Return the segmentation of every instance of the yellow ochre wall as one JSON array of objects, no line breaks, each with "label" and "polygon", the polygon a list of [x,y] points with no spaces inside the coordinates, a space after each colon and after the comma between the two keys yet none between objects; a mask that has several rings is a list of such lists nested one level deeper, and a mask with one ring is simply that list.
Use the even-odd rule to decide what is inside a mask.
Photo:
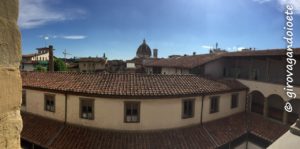
[{"label": "yellow ochre wall", "polygon": [[[119,99],[107,98],[89,97],[73,95],[67,95],[67,122],[74,124],[105,129],[124,130],[146,130],[165,129],[181,127],[192,125],[199,124],[201,120],[202,96],[192,97],[153,99]],[[65,95],[63,94],[56,94],[56,109],[55,113],[44,111],[44,93],[49,93],[46,92],[27,89],[27,105],[23,110],[31,113],[43,116],[49,118],[64,121]],[[246,91],[243,91],[239,93],[239,103],[237,108],[233,109],[230,108],[231,102],[231,93],[220,94],[219,113],[209,114],[210,102],[210,96],[204,96],[203,115],[203,122],[205,122],[225,117],[245,110],[245,97]],[[124,123],[124,101],[140,101],[140,123]],[[80,110],[79,106],[80,102],[80,98],[89,98],[94,99],[94,120],[81,119],[79,114]],[[195,106],[194,117],[185,119],[182,119],[182,99],[195,99]]]}]

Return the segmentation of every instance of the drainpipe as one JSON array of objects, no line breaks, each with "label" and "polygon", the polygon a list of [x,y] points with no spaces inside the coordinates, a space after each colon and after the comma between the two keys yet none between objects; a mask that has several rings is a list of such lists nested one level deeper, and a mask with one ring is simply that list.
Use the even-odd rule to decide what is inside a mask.
[{"label": "drainpipe", "polygon": [[203,123],[203,108],[204,104],[203,106],[204,101],[204,97],[206,96],[202,95],[202,104],[201,108],[202,106],[201,111],[201,125],[203,129],[204,129],[208,136],[211,141],[217,146],[219,146],[219,145],[210,133],[204,126]]},{"label": "drainpipe", "polygon": [[66,92],[65,94],[65,122],[64,122],[66,125],[67,121],[67,96],[68,96]]},{"label": "drainpipe", "polygon": [[203,123],[203,109],[204,97],[206,96],[202,95],[202,97],[201,101],[202,99],[201,103],[202,101],[201,108],[201,115],[200,120],[201,126]]},{"label": "drainpipe", "polygon": [[[249,133],[249,123],[248,118],[249,120],[248,114],[251,112],[251,105],[249,105],[253,102],[249,101],[249,90],[247,90],[246,93],[246,103],[245,108],[246,106],[245,112],[246,110],[245,116],[246,130],[246,149],[248,149],[249,135],[248,137]],[[250,112],[249,111],[250,109]]]}]

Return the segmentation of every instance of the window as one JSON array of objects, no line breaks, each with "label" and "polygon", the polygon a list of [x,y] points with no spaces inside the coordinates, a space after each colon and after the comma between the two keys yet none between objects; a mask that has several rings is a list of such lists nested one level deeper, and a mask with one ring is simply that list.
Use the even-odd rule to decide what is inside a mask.
[{"label": "window", "polygon": [[138,123],[140,119],[140,102],[127,102],[123,103],[125,104],[125,110],[124,121],[127,123]]},{"label": "window", "polygon": [[94,118],[94,99],[80,99],[80,117],[83,119],[93,120]]},{"label": "window", "polygon": [[45,106],[45,111],[55,112],[55,95],[45,94],[44,98]]},{"label": "window", "polygon": [[210,107],[210,113],[215,113],[219,111],[219,96],[215,96],[211,97],[211,98],[210,102],[211,100]]},{"label": "window", "polygon": [[182,113],[182,118],[192,118],[194,115],[194,106],[195,100],[193,99],[185,99],[184,101],[183,99],[182,106],[183,107],[182,110],[183,108]]},{"label": "window", "polygon": [[26,90],[22,90],[22,101],[21,105],[24,106],[26,106]]},{"label": "window", "polygon": [[236,93],[234,94],[232,94],[231,101],[231,108],[235,108],[238,107],[238,94]]}]

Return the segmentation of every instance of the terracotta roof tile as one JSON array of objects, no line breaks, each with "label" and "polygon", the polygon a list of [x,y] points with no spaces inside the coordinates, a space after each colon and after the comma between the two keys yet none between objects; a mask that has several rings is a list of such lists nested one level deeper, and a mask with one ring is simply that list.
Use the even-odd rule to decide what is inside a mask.
[{"label": "terracotta roof tile", "polygon": [[69,92],[74,93],[89,94],[104,97],[125,97],[132,98],[139,97],[143,98],[158,97],[191,96],[198,95],[240,90],[244,90],[248,88],[235,80],[213,80],[194,75],[156,75],[134,74],[110,74],[88,73],[77,73],[73,72],[63,73],[27,72],[22,72],[22,80],[24,88],[45,89],[55,91]]},{"label": "terracotta roof tile", "polygon": [[39,145],[43,147],[47,147],[47,145],[59,132],[63,128],[64,124],[63,123],[58,121],[52,120],[38,116],[30,114],[24,113],[22,113],[23,124],[23,128],[21,134],[22,138],[26,140],[34,143]]},{"label": "terracotta roof tile", "polygon": [[53,149],[61,149],[70,148],[75,149],[98,148],[117,149],[121,148],[128,149],[150,149],[154,148],[157,149],[174,149],[172,148],[183,149],[187,148],[192,149],[206,149],[219,147],[241,136],[247,132],[247,127],[249,132],[268,141],[272,142],[285,133],[288,129],[288,125],[283,125],[265,118],[259,115],[250,113],[247,117],[245,113],[241,113],[217,120],[199,125],[167,130],[147,131],[120,131],[106,130],[91,128],[68,124],[66,124],[62,128],[62,123],[49,119],[44,118],[26,113],[22,113],[24,125],[22,133],[22,138],[48,148]]},{"label": "terracotta roof tile", "polygon": [[[246,56],[282,56],[286,55],[286,49],[266,49],[268,50],[263,50],[247,51],[230,52],[229,52],[224,56],[228,57],[232,57],[237,56],[241,57]],[[300,55],[300,48],[294,48],[293,50],[295,55]]]},{"label": "terracotta roof tile", "polygon": [[30,58],[35,56],[39,56],[44,54],[46,53],[33,53],[35,54],[30,54],[22,55],[22,58]]},{"label": "terracotta roof tile", "polygon": [[264,118],[263,118],[259,115],[252,113],[251,112],[251,116],[249,118],[249,128],[251,133],[258,136],[258,137],[263,138],[271,142],[275,141],[277,139],[287,131],[289,130],[289,126],[287,125],[283,125],[278,122],[271,121],[270,119]]},{"label": "terracotta roof tile", "polygon": [[[270,49],[266,50],[262,50],[248,51],[230,52],[226,52],[209,54],[196,55],[190,56],[184,56],[169,58],[157,60],[149,60],[144,63],[145,66],[154,67],[164,67],[183,68],[190,69],[218,59],[220,58],[229,57],[239,57],[260,56],[282,56],[286,55],[286,49]],[[300,55],[300,48],[295,48],[293,49],[295,55]]]},{"label": "terracotta roof tile", "polygon": [[217,59],[221,57],[225,54],[223,53],[219,53],[215,54],[205,54],[201,55],[185,56],[168,58],[164,59],[156,60],[146,60],[144,63],[145,66],[152,66],[169,67],[184,68],[189,69],[202,65],[206,63]]},{"label": "terracotta roof tile", "polygon": [[273,142],[287,131],[289,130],[289,126],[288,125],[284,125],[273,121],[260,115],[254,113],[250,113],[246,115],[245,113],[239,113],[228,117],[210,122],[204,124],[204,126],[208,131],[217,143],[219,147],[220,146],[221,146],[235,139],[236,139],[246,133],[247,131],[256,136],[270,142]]},{"label": "terracotta roof tile", "polygon": [[117,149],[121,148],[128,149],[149,149],[153,148],[158,149],[167,149],[180,148],[201,149],[214,148],[216,147],[211,140],[207,137],[207,133],[200,127],[195,127],[178,129],[174,130],[167,130],[148,132],[131,132],[113,131],[96,129],[83,127],[72,125],[68,125],[62,132],[49,148],[58,149],[72,148],[73,149],[83,149],[90,148],[88,149],[98,148]]}]

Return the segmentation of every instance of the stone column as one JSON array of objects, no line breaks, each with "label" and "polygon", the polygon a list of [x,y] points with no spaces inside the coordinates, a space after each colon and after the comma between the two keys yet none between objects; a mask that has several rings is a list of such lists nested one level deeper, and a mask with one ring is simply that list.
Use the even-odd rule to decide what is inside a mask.
[{"label": "stone column", "polygon": [[20,33],[17,24],[19,4],[19,0],[0,0],[0,149],[16,149],[20,148],[20,134],[22,127],[22,120],[20,114],[21,92],[22,89],[21,84],[21,80],[19,68],[20,62],[21,52],[20,37]]},{"label": "stone column", "polygon": [[288,112],[284,110],[283,113],[283,123],[286,124],[288,123]]},{"label": "stone column", "polygon": [[264,117],[268,117],[268,100],[266,97],[264,100],[264,106],[263,113]]}]

